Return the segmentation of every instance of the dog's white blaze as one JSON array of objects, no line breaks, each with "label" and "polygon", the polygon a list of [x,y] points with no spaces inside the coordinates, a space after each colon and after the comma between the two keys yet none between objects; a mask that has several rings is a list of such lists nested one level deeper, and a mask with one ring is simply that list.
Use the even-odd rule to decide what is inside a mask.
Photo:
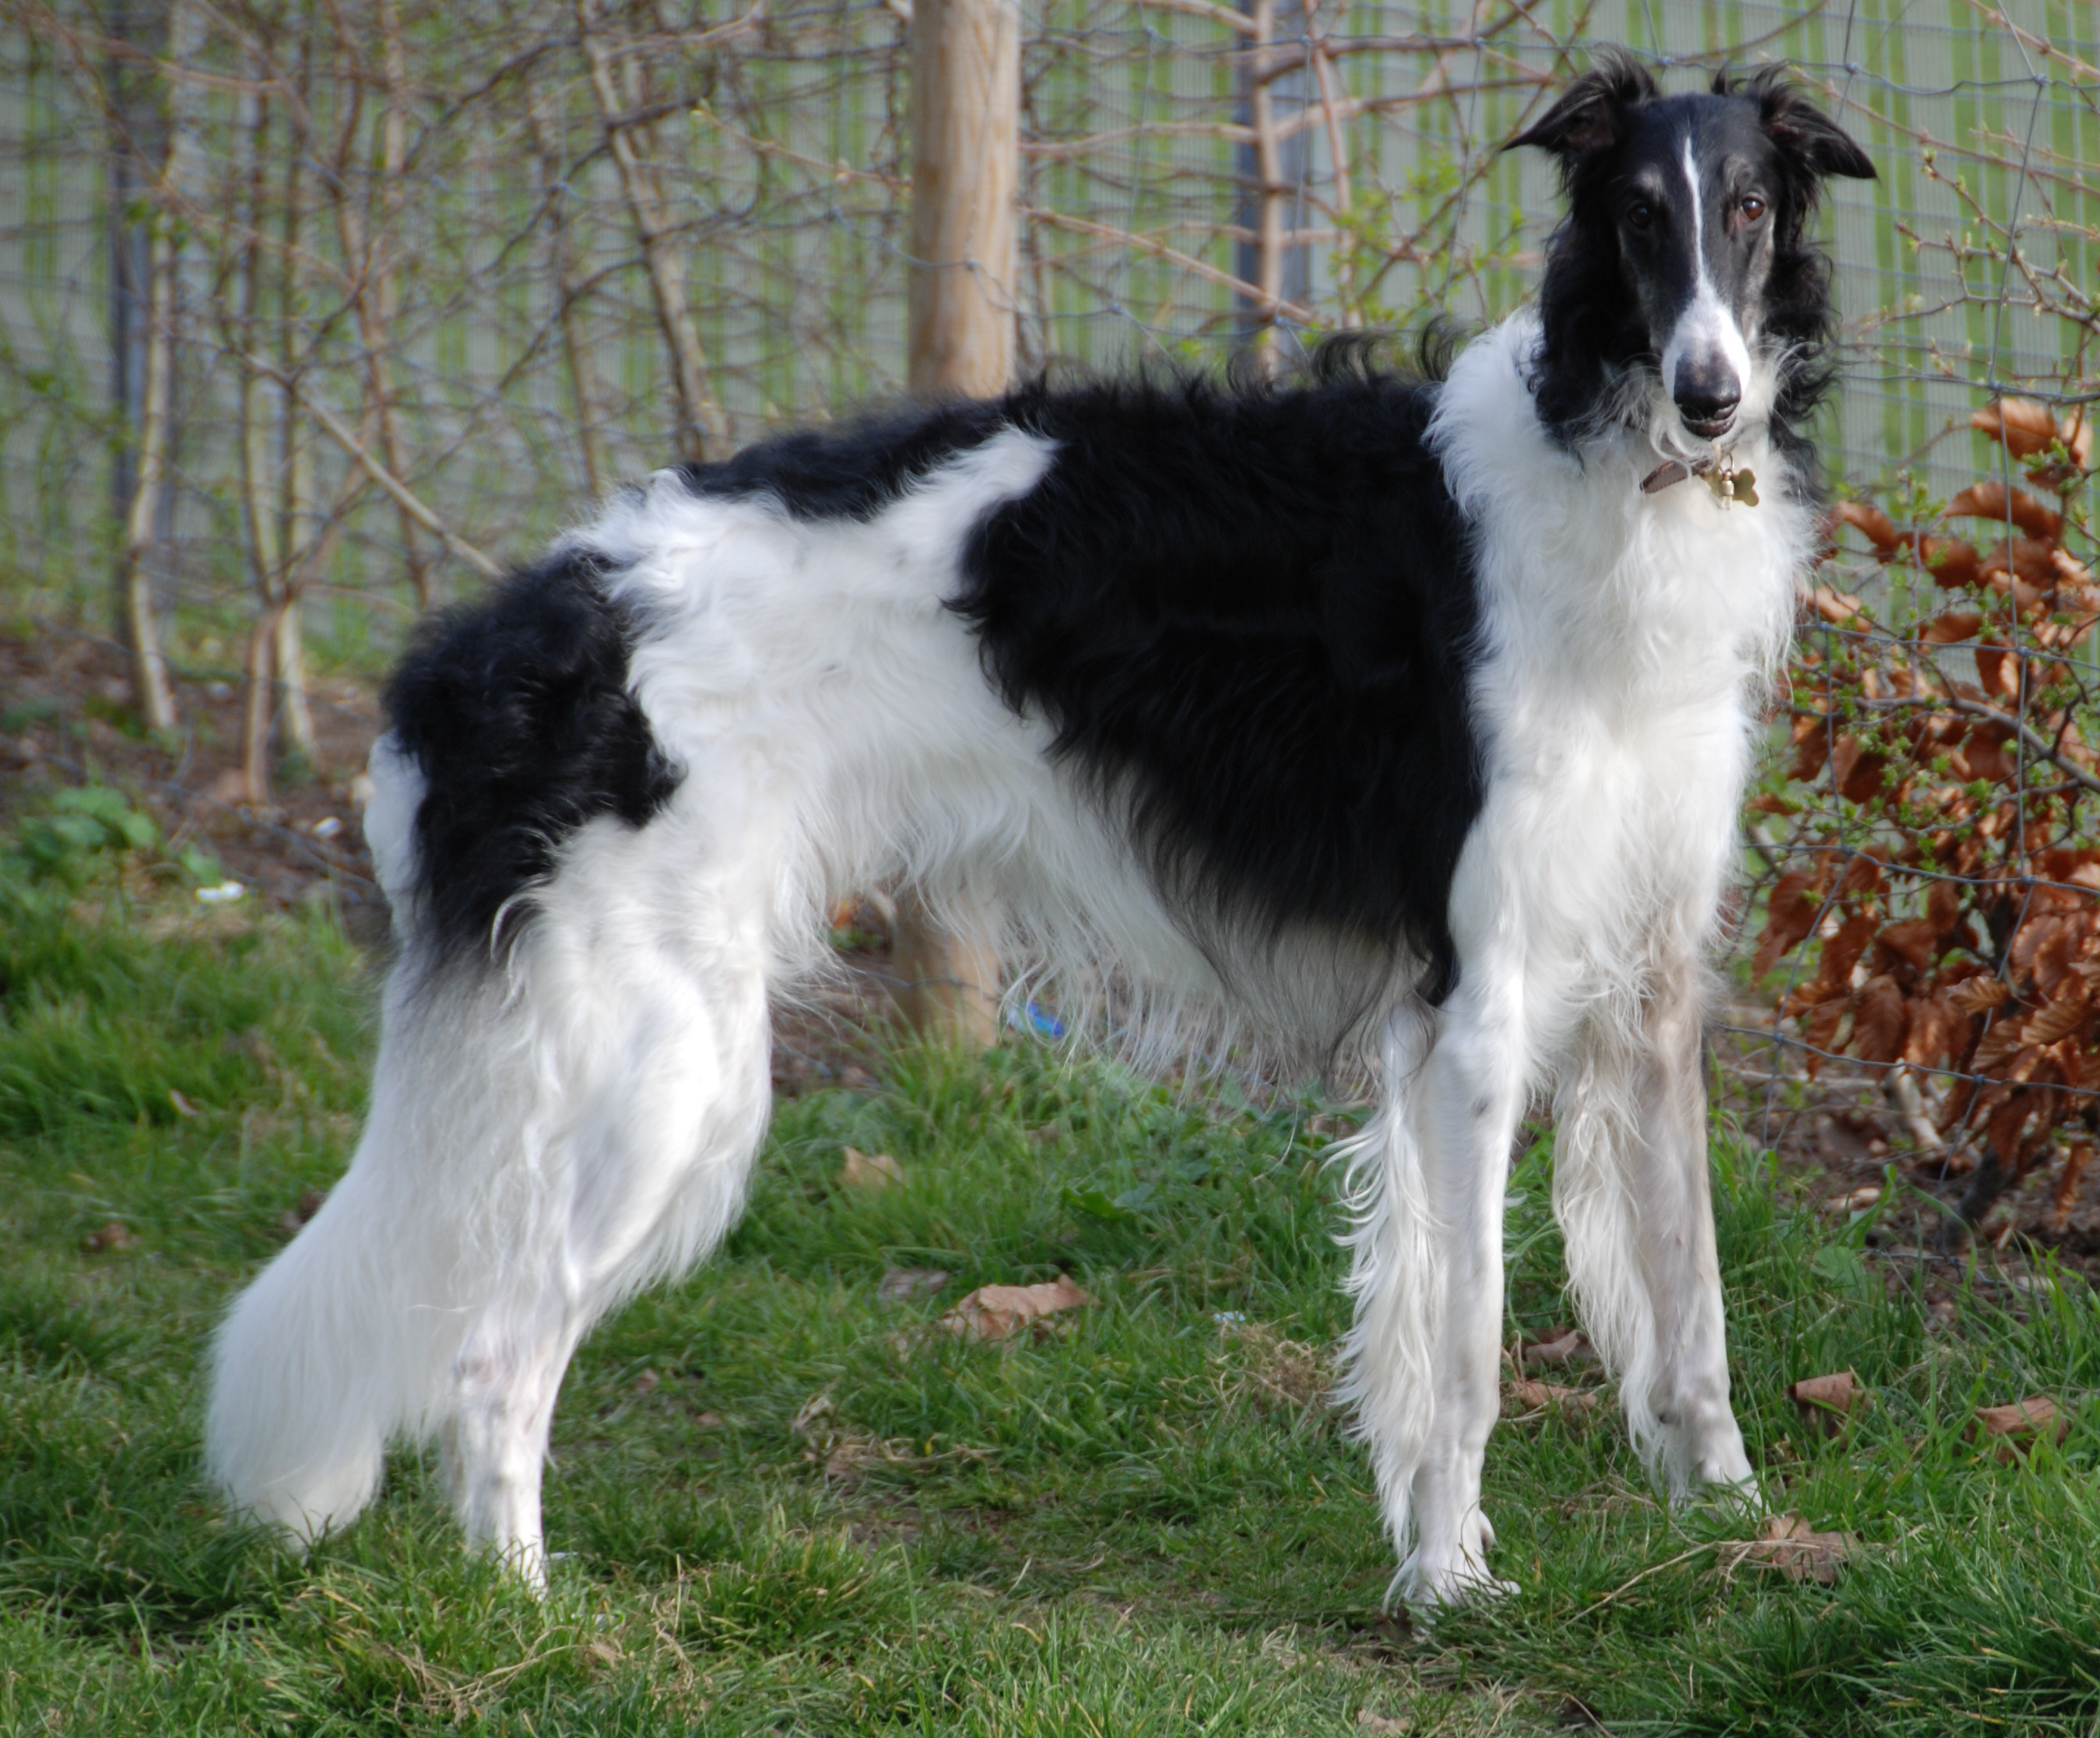
[{"label": "dog's white blaze", "polygon": [[1696,270],[1693,297],[1681,315],[1662,354],[1661,371],[1665,390],[1674,397],[1679,368],[1683,363],[1710,361],[1718,355],[1726,362],[1734,374],[1739,395],[1748,396],[1751,385],[1751,359],[1747,342],[1734,316],[1721,298],[1712,280],[1705,247],[1703,209],[1700,176],[1689,134],[1684,140],[1681,160],[1690,195]]}]

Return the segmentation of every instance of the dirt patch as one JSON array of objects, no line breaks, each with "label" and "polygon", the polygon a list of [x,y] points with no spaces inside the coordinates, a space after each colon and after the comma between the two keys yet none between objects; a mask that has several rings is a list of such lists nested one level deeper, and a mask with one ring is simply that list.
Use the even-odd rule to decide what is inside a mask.
[{"label": "dirt patch", "polygon": [[120,788],[155,818],[174,849],[192,842],[216,858],[254,900],[278,910],[325,900],[336,904],[352,935],[373,942],[386,933],[386,913],[363,845],[355,784],[380,725],[376,695],[363,684],[332,679],[317,684],[311,696],[319,751],[312,769],[286,781],[267,805],[249,805],[238,797],[238,752],[243,710],[239,689],[227,682],[176,680],[183,743],[173,752],[144,736],[130,709],[126,657],[112,641],[51,628],[29,637],[0,633],[0,814],[2,827],[62,787],[95,782]]}]

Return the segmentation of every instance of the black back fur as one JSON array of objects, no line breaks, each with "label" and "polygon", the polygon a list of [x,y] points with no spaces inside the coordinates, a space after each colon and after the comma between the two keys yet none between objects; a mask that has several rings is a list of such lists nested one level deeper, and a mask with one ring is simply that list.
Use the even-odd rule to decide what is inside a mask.
[{"label": "black back fur", "polygon": [[1058,442],[1057,461],[1036,489],[992,515],[968,549],[959,608],[978,630],[988,668],[1009,704],[1050,721],[1057,751],[1125,820],[1158,886],[1200,940],[1215,926],[1316,924],[1427,960],[1422,990],[1441,1000],[1457,976],[1446,911],[1449,879],[1481,800],[1482,774],[1466,695],[1476,606],[1464,532],[1424,438],[1435,386],[1343,366],[1308,388],[1224,390],[1204,382],[1134,383],[1017,395],[1006,406],[1013,424]]}]

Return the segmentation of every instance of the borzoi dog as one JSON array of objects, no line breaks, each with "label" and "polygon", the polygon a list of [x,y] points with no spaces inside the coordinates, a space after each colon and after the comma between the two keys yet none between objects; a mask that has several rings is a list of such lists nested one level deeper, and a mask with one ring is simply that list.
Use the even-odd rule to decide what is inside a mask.
[{"label": "borzoi dog", "polygon": [[1630,59],[1606,55],[1515,143],[1554,154],[1568,197],[1538,300],[1417,377],[1339,366],[1290,386],[1147,378],[952,404],[766,441],[725,462],[660,473],[419,642],[394,677],[365,825],[398,937],[368,1119],[347,1176],[235,1308],[218,1340],[208,1462],[235,1506],[307,1536],[348,1522],[373,1496],[390,1437],[438,1438],[465,1534],[541,1578],[540,1484],[552,1409],[572,1351],[608,1309],[708,1255],[736,1219],[769,1114],[769,1002],[821,967],[827,911],[849,890],[894,882],[943,907],[1000,910],[1010,952],[1117,991],[1115,1004],[1215,1012],[1317,1052],[1361,1042],[1384,1095],[1351,1159],[1354,1318],[1345,1379],[1411,1599],[1447,1600],[1492,1586],[1480,1470],[1498,1405],[1504,1182],[1529,1095],[1552,1087],[1555,1204],[1583,1319],[1618,1381],[1633,1438],[1670,1486],[1754,1487],[1729,1397],[1699,1065],[1704,951],[1716,936],[1762,686],[1780,654],[1817,532],[1815,463],[1800,425],[1827,381],[1828,267],[1807,237],[1823,178],[1873,174],[1860,148],[1775,72],[1668,96]]}]

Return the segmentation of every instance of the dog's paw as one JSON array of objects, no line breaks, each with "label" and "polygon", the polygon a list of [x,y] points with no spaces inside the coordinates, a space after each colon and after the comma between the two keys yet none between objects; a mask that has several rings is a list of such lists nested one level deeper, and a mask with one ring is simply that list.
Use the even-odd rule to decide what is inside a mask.
[{"label": "dog's paw", "polygon": [[1495,1577],[1478,1556],[1460,1552],[1429,1555],[1418,1551],[1404,1563],[1394,1584],[1393,1594],[1400,1602],[1429,1611],[1478,1603],[1515,1595],[1520,1591],[1520,1584]]}]

